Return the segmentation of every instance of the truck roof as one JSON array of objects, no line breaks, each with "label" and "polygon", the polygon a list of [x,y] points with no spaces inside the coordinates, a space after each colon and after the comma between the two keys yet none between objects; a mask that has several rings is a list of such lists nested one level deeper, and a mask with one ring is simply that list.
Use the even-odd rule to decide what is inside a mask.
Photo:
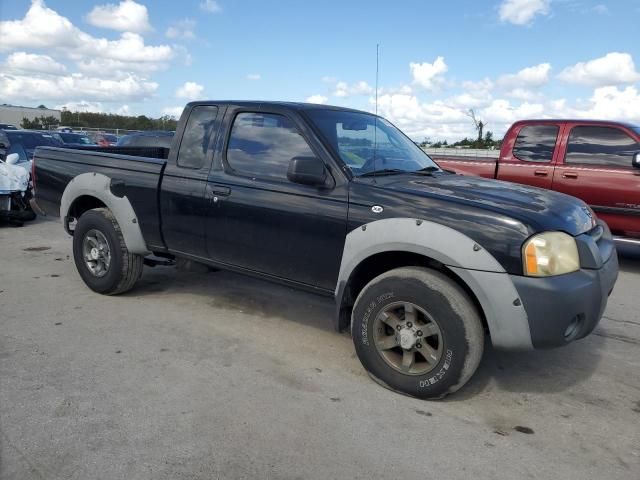
[{"label": "truck roof", "polygon": [[636,124],[626,122],[611,120],[585,119],[575,118],[541,118],[537,119],[530,119],[520,120],[514,123],[514,125],[518,124],[529,123],[561,122],[570,123],[598,124],[605,124],[623,126],[630,128],[636,128],[640,127]]},{"label": "truck roof", "polygon": [[238,101],[230,100],[223,100],[219,101],[215,100],[208,100],[204,101],[196,101],[188,103],[186,107],[189,107],[201,105],[230,105],[243,106],[253,108],[259,108],[263,106],[277,106],[289,108],[295,110],[308,110],[312,109],[333,110],[371,114],[371,112],[349,108],[329,105],[300,102],[278,101],[265,101],[253,100],[249,101],[245,100]]}]

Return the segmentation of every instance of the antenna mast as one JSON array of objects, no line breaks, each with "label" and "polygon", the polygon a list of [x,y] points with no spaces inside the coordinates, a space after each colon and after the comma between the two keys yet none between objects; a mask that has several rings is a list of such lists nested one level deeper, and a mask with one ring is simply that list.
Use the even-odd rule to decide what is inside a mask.
[{"label": "antenna mast", "polygon": [[376,44],[376,71],[375,92],[375,110],[376,116],[378,113],[378,92],[379,70],[379,44]]}]

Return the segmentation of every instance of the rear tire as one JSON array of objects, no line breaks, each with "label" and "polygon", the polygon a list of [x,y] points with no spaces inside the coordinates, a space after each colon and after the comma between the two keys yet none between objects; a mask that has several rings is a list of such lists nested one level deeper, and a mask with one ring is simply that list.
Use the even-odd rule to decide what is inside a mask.
[{"label": "rear tire", "polygon": [[128,251],[118,223],[110,210],[103,208],[89,210],[80,216],[73,234],[73,248],[74,260],[78,271],[85,284],[94,291],[106,295],[116,295],[130,290],[141,276],[143,268],[143,257]]},{"label": "rear tire", "polygon": [[478,367],[484,348],[484,333],[480,316],[474,304],[461,287],[442,273],[431,269],[416,267],[404,267],[389,271],[377,277],[364,287],[356,300],[352,316],[352,335],[357,355],[368,372],[377,382],[395,391],[423,399],[441,398],[460,389],[469,379]]}]

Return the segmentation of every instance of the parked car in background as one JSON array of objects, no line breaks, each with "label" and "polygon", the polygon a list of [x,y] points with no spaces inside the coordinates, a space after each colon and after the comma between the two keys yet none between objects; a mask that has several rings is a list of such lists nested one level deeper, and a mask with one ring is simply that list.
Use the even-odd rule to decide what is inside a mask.
[{"label": "parked car in background", "polygon": [[52,132],[52,135],[66,146],[97,146],[86,134],[76,133],[68,133],[60,131],[56,132]]},{"label": "parked car in background", "polygon": [[21,129],[19,130],[0,130],[0,159],[4,159],[8,155],[12,153],[17,153],[19,158],[18,163],[31,162],[36,148],[40,146],[63,146],[63,143],[54,137],[50,132],[46,131],[28,130]]},{"label": "parked car in background", "polygon": [[609,229],[581,200],[556,192],[443,171],[405,135],[381,117],[365,112],[329,106],[279,102],[195,102],[186,106],[171,148],[117,147],[101,152],[46,147],[38,149],[34,163],[35,201],[48,215],[61,215],[63,227],[72,235],[74,261],[84,283],[94,291],[111,296],[132,289],[144,266],[180,259],[243,273],[324,295],[335,300],[333,323],[337,330],[351,332],[358,357],[369,374],[388,388],[422,398],[439,398],[460,388],[472,376],[482,358],[486,328],[495,347],[518,350],[566,345],[591,333],[601,318],[618,274],[617,254]]},{"label": "parked car in background", "polygon": [[92,141],[97,145],[102,147],[106,147],[115,146],[118,141],[118,136],[112,134],[104,133],[88,132],[87,134]]},{"label": "parked car in background", "polygon": [[19,130],[17,129],[19,128],[12,124],[0,123],[0,130]]},{"label": "parked car in background", "polygon": [[62,146],[63,144],[57,140],[48,132],[24,130],[0,130],[0,218],[18,225],[35,218],[35,214],[30,204],[32,196],[32,184],[31,180],[32,162],[35,149],[40,146]]},{"label": "parked car in background", "polygon": [[145,132],[140,132],[127,135],[120,138],[116,146],[141,147],[155,147],[170,148],[174,136],[174,132],[166,131],[149,131]]},{"label": "parked car in background", "polygon": [[499,157],[495,159],[487,158],[465,158],[446,154],[433,157],[441,167],[459,173],[498,179],[559,191],[584,200],[609,226],[614,235],[618,236],[620,241],[640,244],[640,127],[630,124],[606,121],[566,120],[524,120],[514,124],[505,135]]}]

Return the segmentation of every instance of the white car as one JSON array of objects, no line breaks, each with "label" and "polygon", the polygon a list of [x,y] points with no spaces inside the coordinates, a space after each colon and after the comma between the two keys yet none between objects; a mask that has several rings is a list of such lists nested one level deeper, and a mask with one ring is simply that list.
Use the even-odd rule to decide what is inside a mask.
[{"label": "white car", "polygon": [[36,216],[29,204],[31,196],[30,179],[31,161],[18,163],[20,158],[16,152],[8,155],[4,161],[0,159],[0,220],[7,220],[12,223],[20,225],[25,221],[33,220]]}]

